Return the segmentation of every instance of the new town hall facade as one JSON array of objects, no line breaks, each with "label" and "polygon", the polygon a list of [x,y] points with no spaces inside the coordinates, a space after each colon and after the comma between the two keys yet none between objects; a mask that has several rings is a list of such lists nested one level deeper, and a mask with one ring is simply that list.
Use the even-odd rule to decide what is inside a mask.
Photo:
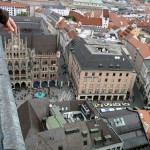
[{"label": "new town hall facade", "polygon": [[12,33],[11,38],[9,38],[4,40],[4,47],[8,65],[8,69],[12,85],[13,86],[18,89],[23,88],[31,88],[36,87],[40,88],[43,87],[47,87],[56,85],[57,81],[57,68],[59,53],[57,50],[57,37],[53,35],[34,35],[26,37],[24,35],[21,39],[20,34],[20,33],[17,35],[13,35]]}]

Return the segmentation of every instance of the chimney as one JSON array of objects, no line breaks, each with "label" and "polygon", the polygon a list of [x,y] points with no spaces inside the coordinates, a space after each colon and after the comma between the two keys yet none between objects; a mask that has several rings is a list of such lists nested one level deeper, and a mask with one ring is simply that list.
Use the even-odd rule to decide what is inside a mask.
[{"label": "chimney", "polygon": [[104,147],[106,141],[105,140],[104,134],[102,129],[101,131],[101,133],[102,143]]}]

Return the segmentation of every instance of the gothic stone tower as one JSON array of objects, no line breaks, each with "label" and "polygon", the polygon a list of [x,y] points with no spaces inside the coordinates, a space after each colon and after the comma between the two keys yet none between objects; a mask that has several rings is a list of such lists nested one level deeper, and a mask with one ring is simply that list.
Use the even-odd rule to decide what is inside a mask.
[{"label": "gothic stone tower", "polygon": [[[42,42],[42,38],[40,37],[39,36],[40,41],[40,45],[42,45],[42,49],[38,50],[36,50],[40,48],[36,46],[34,46],[31,48],[27,48],[27,38],[24,40],[20,38],[20,33],[17,34],[19,35],[11,35],[11,39],[5,40],[4,42],[6,58],[7,58],[8,69],[12,85],[16,88],[18,89],[27,88],[34,88],[32,87],[39,88],[44,87],[55,86],[57,82],[57,72],[58,66],[57,68],[58,62],[58,52],[56,48],[57,47],[51,47],[49,46],[53,44],[49,44],[47,51],[46,48],[44,44],[48,44],[46,42],[50,43],[51,42],[51,38],[47,41]],[[35,38],[33,43],[37,42]]]},{"label": "gothic stone tower", "polygon": [[26,38],[24,42],[23,39],[20,39],[20,33],[17,34],[19,35],[15,35],[11,34],[11,39],[8,39],[8,41],[5,40],[4,42],[6,58],[7,58],[8,68],[9,73],[10,77],[12,83],[15,87],[20,89],[22,86],[22,88],[31,87],[31,70],[30,66],[31,66],[30,60],[31,62],[30,55],[31,51],[27,48],[27,40]]}]

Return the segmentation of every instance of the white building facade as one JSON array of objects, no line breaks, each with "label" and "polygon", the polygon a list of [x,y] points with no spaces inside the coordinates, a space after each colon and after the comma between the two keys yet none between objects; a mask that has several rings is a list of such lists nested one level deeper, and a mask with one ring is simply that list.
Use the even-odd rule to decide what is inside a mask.
[{"label": "white building facade", "polygon": [[27,13],[27,8],[25,4],[16,2],[0,2],[0,8],[4,9],[4,10],[8,11],[10,16],[18,16],[16,15],[23,13],[21,12],[26,13]]}]

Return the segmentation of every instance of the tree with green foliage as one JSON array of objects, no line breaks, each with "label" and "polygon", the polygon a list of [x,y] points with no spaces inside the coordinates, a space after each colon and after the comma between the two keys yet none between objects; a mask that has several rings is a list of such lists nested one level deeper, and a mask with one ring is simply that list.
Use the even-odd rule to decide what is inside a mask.
[{"label": "tree with green foliage", "polygon": [[28,16],[27,12],[22,12],[19,14],[16,15],[18,16]]},{"label": "tree with green foliage", "polygon": [[65,16],[64,18],[67,20],[72,20],[72,21],[76,22],[76,18],[73,16]]}]

